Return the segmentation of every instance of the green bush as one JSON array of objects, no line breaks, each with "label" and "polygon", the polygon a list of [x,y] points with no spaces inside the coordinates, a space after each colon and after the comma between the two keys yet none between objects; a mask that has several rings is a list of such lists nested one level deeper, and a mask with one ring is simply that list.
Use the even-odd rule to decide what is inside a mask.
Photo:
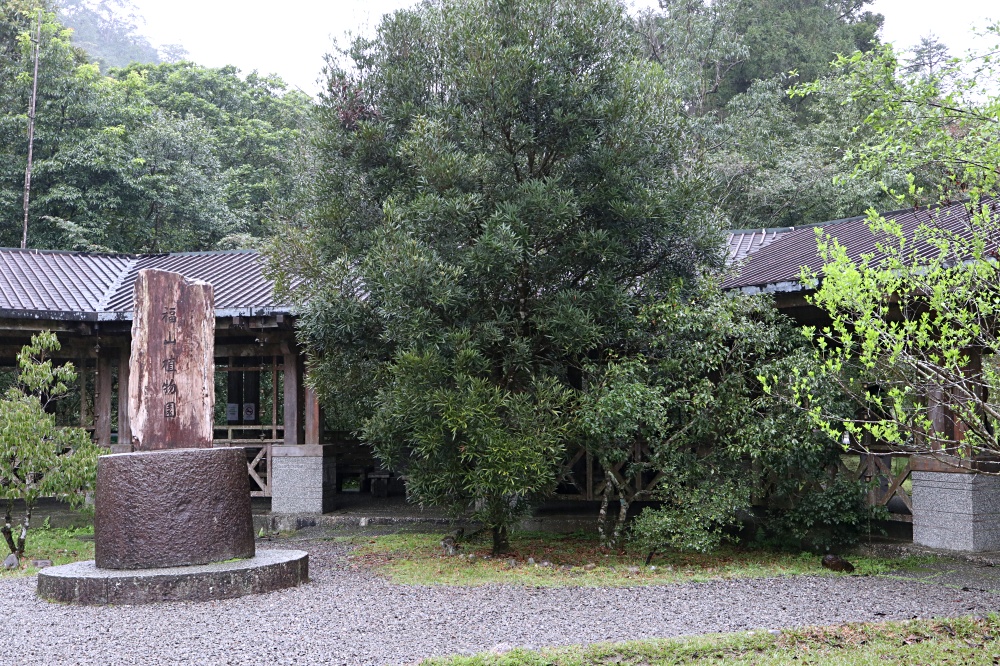
[{"label": "green bush", "polygon": [[854,545],[872,529],[872,519],[882,517],[885,512],[885,507],[869,507],[866,502],[867,484],[851,479],[839,478],[822,487],[813,488],[801,494],[793,505],[783,509],[771,509],[761,513],[761,522],[758,540],[776,545],[820,551],[838,550]]},{"label": "green bush", "polygon": [[[56,336],[48,331],[32,336],[31,344],[24,347],[18,355],[19,372],[17,384],[0,397],[0,500],[4,501],[4,520],[0,532],[10,552],[21,558],[24,553],[34,505],[40,497],[58,497],[77,507],[83,504],[86,492],[93,489],[96,478],[97,457],[102,450],[93,444],[88,433],[82,428],[56,428],[55,416],[45,410],[47,405],[65,394],[77,377],[71,363],[55,367],[46,354],[61,349]],[[24,501],[25,511],[19,525],[15,526],[12,515],[16,500]]]},{"label": "green bush", "polygon": [[733,533],[726,529],[737,523],[739,514],[749,503],[749,490],[747,486],[731,480],[717,483],[705,483],[696,487],[669,493],[661,493],[660,497],[666,500],[660,507],[644,509],[631,526],[631,539],[647,552],[651,553],[668,549],[706,553],[716,550],[725,540],[735,540]]}]

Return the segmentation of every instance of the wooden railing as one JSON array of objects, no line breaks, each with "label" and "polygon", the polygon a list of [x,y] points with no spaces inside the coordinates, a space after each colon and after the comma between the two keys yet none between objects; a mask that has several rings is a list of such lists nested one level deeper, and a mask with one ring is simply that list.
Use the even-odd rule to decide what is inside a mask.
[{"label": "wooden railing", "polygon": [[[589,500],[600,499],[608,483],[608,475],[612,476],[628,501],[639,499],[649,499],[650,492],[662,478],[662,474],[648,469],[643,463],[650,461],[651,453],[647,445],[643,444],[635,447],[629,458],[616,464],[606,471],[601,466],[581,445],[568,456],[561,472],[561,479],[556,495],[558,499]],[[637,473],[633,473],[634,469],[642,469]]]},{"label": "wooden railing", "polygon": [[[877,453],[855,453],[858,459],[857,469],[853,472],[842,463],[842,472],[850,475],[859,480],[871,483],[872,487],[868,494],[868,502],[870,506],[883,506],[887,508],[889,520],[901,522],[912,522],[912,499],[906,483],[910,479],[911,469],[910,458],[907,454]],[[894,464],[894,459],[900,461]],[[893,503],[893,498],[899,499]]]},{"label": "wooden railing", "polygon": [[284,429],[282,425],[236,425],[214,426],[215,439],[213,443],[214,447],[242,447],[247,453],[247,463],[252,497],[272,497],[271,480],[271,445],[283,443]]}]

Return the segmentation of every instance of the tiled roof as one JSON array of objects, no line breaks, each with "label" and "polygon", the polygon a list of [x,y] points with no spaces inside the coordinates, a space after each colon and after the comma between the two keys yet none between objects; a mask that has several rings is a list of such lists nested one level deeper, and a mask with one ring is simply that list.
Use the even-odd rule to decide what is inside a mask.
[{"label": "tiled roof", "polygon": [[731,265],[740,262],[751,254],[765,247],[792,230],[790,227],[780,229],[764,229],[732,231],[728,232],[728,251],[727,264]]},{"label": "tiled roof", "polygon": [[[776,291],[802,289],[799,280],[803,266],[822,276],[822,261],[817,252],[817,230],[813,227],[794,228],[746,258],[723,284],[723,289],[734,289]],[[899,223],[905,235],[909,237],[920,224],[936,225],[959,233],[967,232],[970,216],[964,202],[947,205],[895,211],[882,214],[885,218]],[[837,239],[852,260],[859,261],[863,255],[872,254],[878,257],[877,238],[872,232],[865,217],[856,217],[822,224],[822,232]],[[930,257],[938,253],[935,248],[926,244],[916,248],[917,254]],[[995,200],[991,205],[1000,210]]]},{"label": "tiled roof", "polygon": [[261,256],[253,251],[183,253],[147,255],[103,254],[12,249],[0,249],[0,316],[94,321],[131,319],[134,282],[140,268],[156,268],[177,272],[191,278],[213,283],[217,316],[250,316],[278,312],[290,312],[289,306],[275,302],[272,282],[263,275]]}]

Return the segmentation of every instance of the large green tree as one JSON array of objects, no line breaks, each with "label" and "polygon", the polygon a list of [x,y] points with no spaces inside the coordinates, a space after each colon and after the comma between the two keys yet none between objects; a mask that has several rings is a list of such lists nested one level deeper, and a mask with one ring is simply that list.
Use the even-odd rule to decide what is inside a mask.
[{"label": "large green tree", "polygon": [[862,124],[865,111],[831,96],[789,97],[785,91],[794,83],[832,76],[828,63],[838,54],[875,48],[881,17],[865,11],[866,2],[834,3],[808,1],[791,3],[753,0],[726,0],[719,2],[661,0],[659,9],[640,14],[635,21],[650,58],[662,65],[682,90],[696,140],[689,141],[693,160],[708,163],[713,178],[712,200],[727,217],[729,228],[740,229],[801,225],[860,214],[870,206],[882,206],[887,199],[875,179],[848,179],[852,167],[844,159],[859,138],[853,130]]},{"label": "large green tree", "polygon": [[135,4],[127,0],[60,0],[58,4],[58,16],[60,21],[73,30],[72,41],[76,46],[86,51],[90,59],[97,62],[104,71],[111,67],[121,67],[134,62],[155,64],[161,62],[158,50],[138,30],[138,25],[142,20],[136,11]]},{"label": "large green tree", "polygon": [[273,234],[272,220],[297,214],[294,205],[298,191],[299,138],[308,123],[313,101],[303,92],[292,90],[277,76],[263,76],[254,71],[242,77],[236,67],[206,68],[187,61],[152,66],[136,65],[110,72],[113,78],[122,82],[138,75],[144,82],[143,97],[164,114],[204,127],[208,137],[203,141],[218,163],[218,185],[221,189],[222,202],[233,219],[235,234],[221,241],[224,246],[236,247],[250,239],[264,238]]},{"label": "large green tree", "polygon": [[310,372],[336,418],[357,429],[387,464],[405,473],[413,500],[470,512],[493,530],[495,550],[503,550],[510,523],[536,499],[553,492],[571,422],[573,391],[581,388],[586,359],[614,352],[642,303],[719,259],[719,239],[697,165],[686,160],[687,129],[682,96],[662,67],[648,61],[623,5],[613,0],[548,0],[502,1],[440,0],[387,16],[373,38],[354,40],[342,58],[330,58],[317,139],[315,209],[307,223],[287,230],[273,250],[284,277],[304,279],[303,337],[310,356]]}]

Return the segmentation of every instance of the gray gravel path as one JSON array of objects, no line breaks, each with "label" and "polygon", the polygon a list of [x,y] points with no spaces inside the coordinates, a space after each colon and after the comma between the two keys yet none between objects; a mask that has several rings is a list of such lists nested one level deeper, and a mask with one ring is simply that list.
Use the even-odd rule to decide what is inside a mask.
[{"label": "gray gravel path", "polygon": [[294,544],[310,552],[311,584],[298,589],[228,601],[124,607],[78,607],[46,603],[34,597],[36,578],[0,580],[0,650],[22,664],[408,664],[430,655],[480,652],[502,644],[531,647],[872,620],[904,619],[977,613],[1000,609],[1000,593],[973,589],[968,591],[917,580],[849,577],[742,580],[672,586],[605,589],[583,588],[544,589],[494,586],[474,588],[410,587],[391,584],[374,576],[347,571],[345,546],[330,541]]}]

